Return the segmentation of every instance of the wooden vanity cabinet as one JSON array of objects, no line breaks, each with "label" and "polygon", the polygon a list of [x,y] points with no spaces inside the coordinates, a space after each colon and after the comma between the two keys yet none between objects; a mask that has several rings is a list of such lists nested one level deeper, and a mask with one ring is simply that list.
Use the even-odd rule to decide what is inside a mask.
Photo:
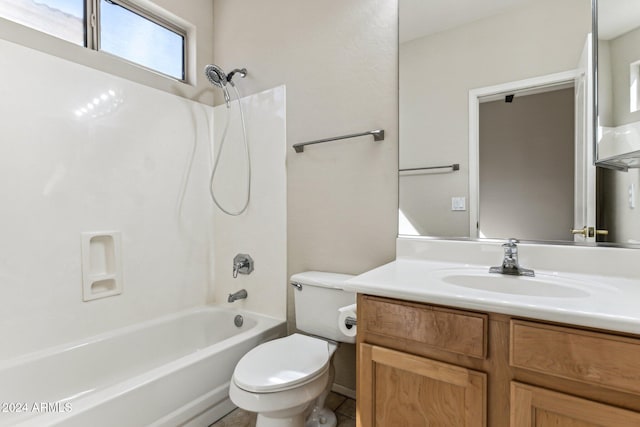
[{"label": "wooden vanity cabinet", "polygon": [[[358,295],[358,345],[357,425],[361,427],[442,426],[487,427],[487,375],[481,371],[457,362],[457,358],[484,361],[487,355],[488,315],[371,296]],[[451,356],[451,358],[431,357],[430,350]]]},{"label": "wooden vanity cabinet", "polygon": [[360,385],[369,391],[367,397],[360,395],[357,400],[359,404],[359,426],[455,426],[482,427],[486,426],[486,375],[483,373],[382,347],[363,343],[359,345],[360,363]]},{"label": "wooden vanity cabinet", "polygon": [[[602,426],[623,427],[640,427],[640,414],[637,410],[640,402],[640,340],[636,338],[543,323],[512,319],[510,323],[510,365],[515,370],[514,378],[522,377],[519,371],[526,371],[551,377],[550,388],[561,389],[572,383],[581,383],[584,389],[598,391],[600,396],[590,395],[597,400],[611,400],[620,405],[625,405],[624,395],[629,395],[630,406],[637,411],[627,410],[616,406],[582,398],[566,393],[557,392],[514,381],[511,382],[511,425],[529,427],[565,426],[592,427]],[[622,400],[616,401],[615,391],[621,391]]]},{"label": "wooden vanity cabinet", "polygon": [[514,318],[504,315],[483,313],[358,294],[357,378],[357,427],[432,426],[463,427],[552,427],[640,427],[640,339],[636,336],[608,333]]},{"label": "wooden vanity cabinet", "polygon": [[511,382],[511,400],[510,425],[521,427],[600,427],[604,426],[619,427],[640,427],[640,413],[580,398],[574,396],[516,382]]}]

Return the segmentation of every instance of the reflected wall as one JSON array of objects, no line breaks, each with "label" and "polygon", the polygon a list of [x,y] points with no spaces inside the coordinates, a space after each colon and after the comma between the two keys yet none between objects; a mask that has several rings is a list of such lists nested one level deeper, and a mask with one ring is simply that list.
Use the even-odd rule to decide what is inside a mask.
[{"label": "reflected wall", "polygon": [[414,234],[447,237],[469,237],[469,211],[452,211],[452,197],[463,197],[469,201],[469,90],[575,69],[591,26],[591,6],[589,0],[569,0],[560,2],[545,0],[530,3],[520,8],[511,10],[461,26],[405,42],[400,45],[400,169],[460,163],[460,171],[400,177],[400,214],[407,218],[408,227],[400,230],[400,234]]}]

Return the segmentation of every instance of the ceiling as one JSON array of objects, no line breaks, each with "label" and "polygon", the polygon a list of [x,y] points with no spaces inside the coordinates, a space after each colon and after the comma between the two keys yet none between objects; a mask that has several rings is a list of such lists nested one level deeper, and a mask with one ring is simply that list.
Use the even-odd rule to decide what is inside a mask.
[{"label": "ceiling", "polygon": [[640,0],[598,0],[599,17],[598,22],[598,38],[605,40],[612,40],[625,33],[636,28],[640,25]]},{"label": "ceiling", "polygon": [[[479,20],[537,0],[400,0],[399,12],[400,20],[400,43],[402,43]],[[639,26],[640,20],[640,0],[598,0],[599,10],[599,28],[598,35],[600,39],[611,40]]]},{"label": "ceiling", "polygon": [[[520,6],[536,0],[400,0],[399,12],[400,20],[400,43],[404,42],[442,31],[500,13],[508,9]],[[638,0],[627,0],[637,4]]]}]

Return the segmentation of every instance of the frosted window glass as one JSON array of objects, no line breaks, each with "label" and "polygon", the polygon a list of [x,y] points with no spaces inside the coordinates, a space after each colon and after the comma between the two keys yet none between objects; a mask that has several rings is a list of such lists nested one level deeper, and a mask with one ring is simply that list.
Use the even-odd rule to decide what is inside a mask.
[{"label": "frosted window glass", "polygon": [[84,0],[0,0],[0,17],[7,19],[82,46],[85,46]]},{"label": "frosted window glass", "polygon": [[100,0],[100,50],[104,51],[181,80],[184,80],[184,37],[177,33],[153,21],[119,5],[113,4],[106,0]]}]

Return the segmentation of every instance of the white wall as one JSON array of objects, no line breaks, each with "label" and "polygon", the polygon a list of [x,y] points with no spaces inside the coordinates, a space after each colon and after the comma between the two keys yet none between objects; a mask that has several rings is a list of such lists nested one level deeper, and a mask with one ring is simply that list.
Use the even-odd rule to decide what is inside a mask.
[{"label": "white wall", "polygon": [[[602,184],[603,189],[602,194],[603,201],[601,205],[606,206],[603,213],[603,223],[601,227],[609,230],[610,234],[607,237],[607,241],[611,241],[621,243],[640,244],[640,206],[638,203],[640,192],[640,171],[637,169],[629,169],[627,173],[610,170],[602,170]],[[629,193],[631,184],[633,187],[633,191],[636,202],[635,208],[632,208],[629,203]]]},{"label": "white wall", "polygon": [[[286,174],[285,154],[286,146],[286,124],[285,87],[281,86],[241,99],[247,126],[247,135],[251,156],[252,176],[251,199],[246,211],[239,216],[234,217],[224,214],[218,208],[214,208],[214,245],[215,263],[213,283],[209,301],[233,307],[240,307],[282,319],[286,319],[286,287],[282,285],[287,281],[286,265],[287,247]],[[231,111],[224,104],[214,108],[215,134],[215,148],[217,152],[228,115],[230,122],[214,183],[216,198],[226,210],[239,211],[244,204],[246,191],[246,161],[237,102],[233,102]],[[239,274],[237,278],[232,277],[233,258],[238,253],[249,254],[255,262],[255,270],[249,275]],[[249,298],[227,304],[227,295],[246,288]]]},{"label": "white wall", "polygon": [[[5,41],[0,41],[0,98],[0,127],[3,133],[0,148],[0,193],[3,197],[0,219],[3,229],[0,251],[0,312],[1,358],[108,330],[205,302],[211,270],[212,207],[207,198],[209,159],[208,145],[212,108],[201,104]],[[122,243],[124,292],[120,295],[87,302],[82,302],[80,232],[117,230],[122,232]],[[87,114],[80,117],[74,113],[110,90],[114,93]]]},{"label": "white wall", "polygon": [[[453,173],[404,177],[400,181],[400,209],[412,209],[411,215],[419,230],[427,230],[429,234],[443,236],[468,236],[468,212],[451,212],[451,196],[468,196],[468,90],[569,70],[576,68],[591,24],[590,0],[540,0],[523,7],[460,27],[402,44],[400,50],[400,168],[407,168],[460,163],[461,171]],[[417,193],[422,200],[418,203],[412,197]]]},{"label": "white wall", "polygon": [[[307,270],[321,270],[348,273],[359,273],[394,259],[397,221],[397,1],[375,0],[331,0],[320,2],[289,0],[214,0],[214,60],[225,69],[246,66],[250,74],[239,85],[244,93],[254,93],[284,83],[287,88],[287,159],[288,275]],[[293,143],[369,130],[378,128],[386,129],[386,141],[376,143],[367,137],[309,147],[303,154],[296,154],[291,147]],[[353,389],[355,385],[355,348],[347,345],[338,353],[336,382]],[[289,293],[289,320],[293,321],[293,301]],[[289,288],[284,280],[279,286]]]}]

